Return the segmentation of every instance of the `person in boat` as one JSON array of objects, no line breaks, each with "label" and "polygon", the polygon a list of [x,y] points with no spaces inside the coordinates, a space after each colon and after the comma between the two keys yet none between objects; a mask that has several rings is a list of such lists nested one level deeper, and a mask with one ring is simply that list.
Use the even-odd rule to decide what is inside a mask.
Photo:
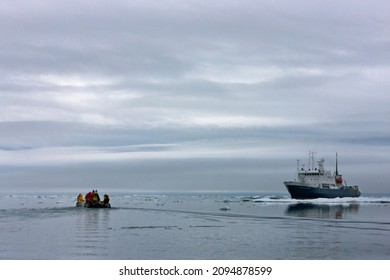
[{"label": "person in boat", "polygon": [[93,196],[92,192],[88,192],[85,196],[85,203],[87,207],[89,205],[92,204],[92,200]]},{"label": "person in boat", "polygon": [[77,198],[76,206],[79,207],[83,206],[84,204],[84,199],[82,194],[80,193]]},{"label": "person in boat", "polygon": [[94,190],[92,198],[92,202],[95,206],[95,204],[99,204],[100,202],[100,198],[97,190]]},{"label": "person in boat", "polygon": [[84,202],[84,199],[82,194],[80,193],[77,198],[77,203],[81,203],[80,204]]},{"label": "person in boat", "polygon": [[102,203],[104,206],[109,204],[110,199],[108,195],[106,194],[105,193],[103,201],[102,202]]}]

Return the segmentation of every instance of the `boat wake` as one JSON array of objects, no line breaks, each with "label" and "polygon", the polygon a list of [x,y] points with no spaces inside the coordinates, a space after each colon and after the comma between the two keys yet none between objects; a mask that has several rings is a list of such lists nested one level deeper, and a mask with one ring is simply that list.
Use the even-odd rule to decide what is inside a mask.
[{"label": "boat wake", "polygon": [[281,203],[292,204],[300,203],[309,204],[348,204],[352,203],[363,204],[386,204],[390,203],[390,197],[386,196],[380,197],[362,197],[354,198],[350,197],[340,198],[327,198],[305,199],[294,199],[286,197],[265,196],[261,197],[258,196],[254,197],[246,197],[241,199],[245,202],[261,203],[265,203],[267,204],[272,203],[283,204]]}]

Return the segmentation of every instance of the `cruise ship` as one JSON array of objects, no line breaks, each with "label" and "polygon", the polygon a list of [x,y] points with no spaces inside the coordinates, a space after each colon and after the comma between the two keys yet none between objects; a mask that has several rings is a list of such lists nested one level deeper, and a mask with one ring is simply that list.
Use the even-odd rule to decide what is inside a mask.
[{"label": "cruise ship", "polygon": [[359,197],[361,193],[358,186],[348,186],[342,176],[338,171],[337,152],[336,155],[336,171],[332,174],[330,170],[325,170],[324,166],[325,158],[317,161],[318,166],[314,168],[314,152],[309,152],[309,170],[299,166],[299,160],[297,166],[297,179],[293,181],[286,181],[284,184],[293,199],[304,199],[327,198]]}]

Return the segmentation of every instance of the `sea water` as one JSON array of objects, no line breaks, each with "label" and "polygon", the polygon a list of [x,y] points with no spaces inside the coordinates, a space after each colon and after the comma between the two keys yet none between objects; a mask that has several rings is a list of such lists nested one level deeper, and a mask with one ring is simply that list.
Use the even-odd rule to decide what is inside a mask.
[{"label": "sea water", "polygon": [[111,209],[92,209],[81,207],[75,207],[77,194],[73,193],[63,194],[44,193],[30,194],[9,194],[0,194],[0,259],[52,260],[108,259],[149,260],[157,259],[176,260],[259,259],[282,260],[333,259],[337,260],[352,259],[390,259],[390,194],[381,195],[377,194],[367,195],[358,198],[295,200],[284,194],[187,193],[183,194],[173,193],[147,194],[119,193],[111,194]]}]

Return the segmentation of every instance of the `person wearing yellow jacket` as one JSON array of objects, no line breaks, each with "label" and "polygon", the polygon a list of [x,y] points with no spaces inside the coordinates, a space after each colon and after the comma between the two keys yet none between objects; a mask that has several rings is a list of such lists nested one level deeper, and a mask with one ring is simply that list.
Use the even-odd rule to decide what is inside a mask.
[{"label": "person wearing yellow jacket", "polygon": [[83,206],[84,204],[84,199],[82,194],[80,193],[77,198],[77,202],[76,206]]}]

